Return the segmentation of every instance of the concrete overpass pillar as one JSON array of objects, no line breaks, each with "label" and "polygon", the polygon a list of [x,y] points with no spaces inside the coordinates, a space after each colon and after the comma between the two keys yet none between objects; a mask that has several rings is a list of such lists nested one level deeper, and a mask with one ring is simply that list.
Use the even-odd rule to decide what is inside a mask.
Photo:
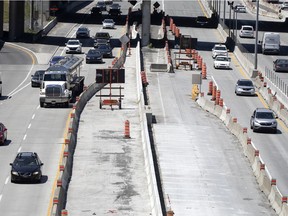
[{"label": "concrete overpass pillar", "polygon": [[4,37],[3,36],[3,29],[4,15],[4,1],[0,1],[0,38]]},{"label": "concrete overpass pillar", "polygon": [[150,32],[151,14],[151,0],[144,0],[146,1],[142,1],[142,33],[141,40],[142,46],[146,46],[149,45],[150,39]]},{"label": "concrete overpass pillar", "polygon": [[9,39],[10,41],[14,41],[18,38],[22,37],[24,33],[24,26],[25,16],[24,18],[25,10],[25,1],[18,1],[10,0],[9,3]]}]

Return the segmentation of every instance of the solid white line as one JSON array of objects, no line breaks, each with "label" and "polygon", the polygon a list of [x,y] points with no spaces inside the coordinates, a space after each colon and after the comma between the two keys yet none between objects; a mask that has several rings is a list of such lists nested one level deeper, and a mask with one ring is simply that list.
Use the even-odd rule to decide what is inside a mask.
[{"label": "solid white line", "polygon": [[[28,86],[30,86],[30,83],[28,83],[24,86],[22,88],[18,89],[20,86],[21,85],[22,85],[22,84],[25,80],[25,78],[21,84],[18,85],[19,86],[15,88],[12,92],[8,94],[8,97],[12,97],[13,96],[17,93],[20,92],[20,91]],[[16,90],[17,89],[19,90]]]},{"label": "solid white line", "polygon": [[8,183],[10,177],[8,176],[5,181],[5,184],[9,184]]}]

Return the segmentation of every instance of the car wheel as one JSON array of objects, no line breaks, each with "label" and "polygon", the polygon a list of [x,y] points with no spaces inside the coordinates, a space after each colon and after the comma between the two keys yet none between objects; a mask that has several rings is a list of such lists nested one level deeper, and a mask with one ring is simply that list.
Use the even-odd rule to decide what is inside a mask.
[{"label": "car wheel", "polygon": [[277,134],[277,129],[274,129],[273,132],[275,134]]},{"label": "car wheel", "polygon": [[256,129],[253,125],[253,132],[256,132]]},{"label": "car wheel", "polygon": [[44,107],[44,102],[40,102],[40,107]]}]

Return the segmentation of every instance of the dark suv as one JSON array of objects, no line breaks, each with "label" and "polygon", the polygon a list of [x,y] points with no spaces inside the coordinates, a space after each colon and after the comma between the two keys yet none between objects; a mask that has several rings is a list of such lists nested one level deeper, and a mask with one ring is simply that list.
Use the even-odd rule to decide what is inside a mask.
[{"label": "dark suv", "polygon": [[96,47],[100,44],[108,44],[110,43],[110,39],[111,37],[109,33],[107,32],[97,32],[94,38],[94,47]]},{"label": "dark suv", "polygon": [[273,111],[269,109],[265,108],[257,108],[253,113],[253,114],[250,119],[250,126],[252,130],[253,128],[253,132],[255,132],[262,129],[263,130],[269,130],[273,132],[273,133],[277,133],[277,121],[276,119],[277,117]]},{"label": "dark suv", "polygon": [[39,182],[41,181],[42,173],[41,169],[43,165],[43,164],[37,154],[38,153],[32,152],[21,152],[19,153],[18,153],[13,163],[10,163],[11,167],[11,182],[23,182],[32,181]]}]

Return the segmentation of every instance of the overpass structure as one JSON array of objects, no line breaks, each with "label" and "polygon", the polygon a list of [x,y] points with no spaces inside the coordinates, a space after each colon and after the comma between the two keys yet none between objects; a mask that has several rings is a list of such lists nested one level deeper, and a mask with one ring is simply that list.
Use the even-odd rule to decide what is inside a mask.
[{"label": "overpass structure", "polygon": [[[50,17],[50,13],[56,12],[60,8],[66,9],[64,11],[69,11],[69,6],[73,7],[75,2],[69,0],[63,1],[56,1],[34,0],[26,1],[28,0],[20,1],[9,0],[7,1],[0,1],[0,14],[3,14],[0,17],[0,40],[4,35],[4,29],[7,29],[8,35],[7,37],[9,41],[15,41],[21,38],[25,31],[32,32],[36,33],[44,29],[45,25],[45,21],[47,22]],[[142,45],[146,46],[149,44],[150,32],[150,21],[151,0],[142,1]],[[5,26],[7,17],[4,16],[4,14],[9,14],[8,24],[9,25]],[[29,9],[29,14],[25,14],[26,9]],[[82,3],[82,1],[78,1],[77,4],[78,5]],[[69,4],[73,2],[73,5]],[[9,6],[5,6],[6,3]]]}]

